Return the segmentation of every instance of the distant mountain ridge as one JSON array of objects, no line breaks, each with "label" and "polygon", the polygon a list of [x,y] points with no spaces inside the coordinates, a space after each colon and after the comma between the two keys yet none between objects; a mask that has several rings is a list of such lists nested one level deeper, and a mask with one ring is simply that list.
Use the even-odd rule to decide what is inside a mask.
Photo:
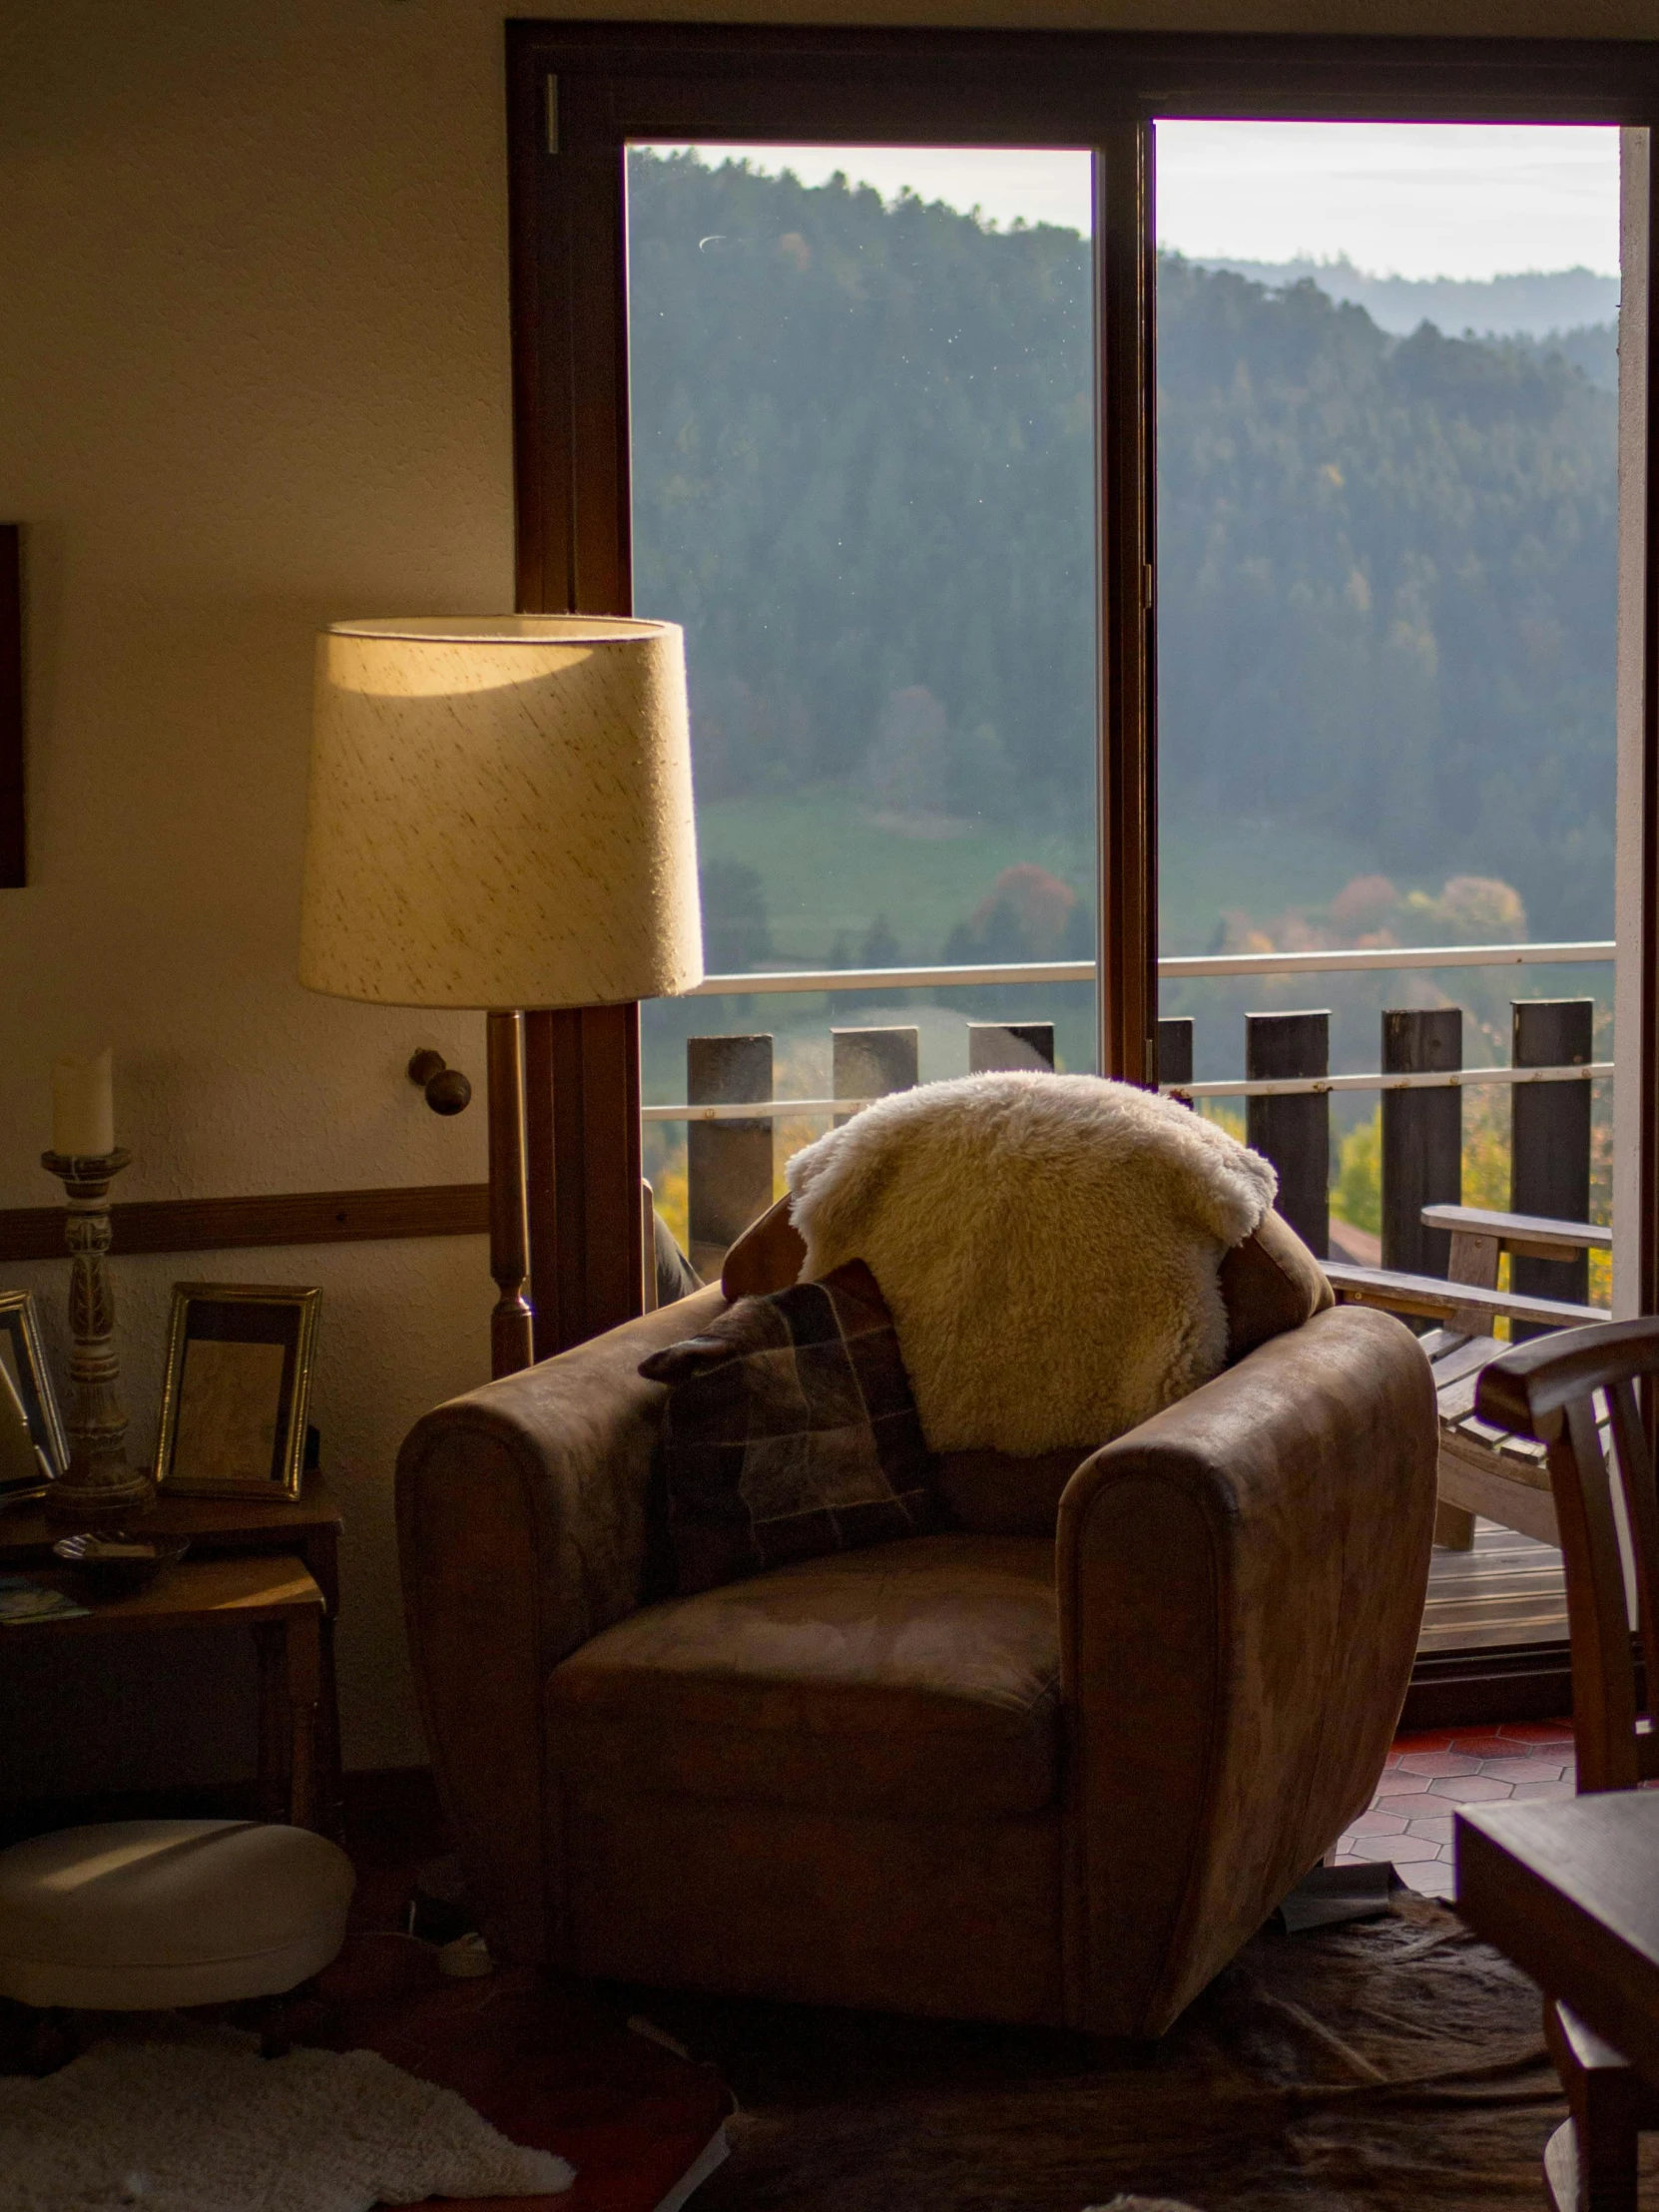
[{"label": "distant mountain ridge", "polygon": [[1273,287],[1310,278],[1331,297],[1363,305],[1380,327],[1395,335],[1407,335],[1426,319],[1450,336],[1469,330],[1485,335],[1539,337],[1611,321],[1617,313],[1620,279],[1579,267],[1563,271],[1515,273],[1483,280],[1383,276],[1358,269],[1346,256],[1330,262],[1303,258],[1283,263],[1189,256],[1198,267],[1228,272]]}]

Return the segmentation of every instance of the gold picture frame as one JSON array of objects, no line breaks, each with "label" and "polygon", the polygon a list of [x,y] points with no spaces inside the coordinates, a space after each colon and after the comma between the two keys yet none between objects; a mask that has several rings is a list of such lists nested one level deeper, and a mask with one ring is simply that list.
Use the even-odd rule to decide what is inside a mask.
[{"label": "gold picture frame", "polygon": [[[69,1447],[46,1357],[34,1295],[27,1291],[0,1292],[0,1421],[7,1431],[6,1444],[0,1446],[0,1506],[44,1496],[49,1483],[68,1469]],[[27,1433],[28,1449],[13,1434],[20,1414]]]},{"label": "gold picture frame", "polygon": [[302,1481],[308,1397],[322,1291],[312,1287],[176,1283],[155,1467],[158,1488],[197,1495],[298,1497]]}]

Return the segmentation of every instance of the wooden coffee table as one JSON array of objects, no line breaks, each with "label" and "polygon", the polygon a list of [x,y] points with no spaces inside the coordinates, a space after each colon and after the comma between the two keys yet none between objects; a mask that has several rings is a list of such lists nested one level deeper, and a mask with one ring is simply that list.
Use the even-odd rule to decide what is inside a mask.
[{"label": "wooden coffee table", "polygon": [[1565,2004],[1659,2090],[1659,1791],[1618,1791],[1548,1802],[1515,1802],[1458,1810],[1455,1821],[1456,1910],[1469,1926],[1522,1968],[1549,1997]]},{"label": "wooden coffee table", "polygon": [[[259,1778],[262,1808],[269,1818],[279,1809],[285,1770],[288,1819],[298,1828],[318,1826],[317,1714],[322,1687],[323,1592],[296,1556],[189,1560],[166,1569],[149,1588],[129,1597],[92,1604],[86,1614],[0,1626],[0,1663],[13,1642],[33,1645],[54,1640],[143,1633],[209,1626],[254,1633],[260,1664]],[[68,1570],[30,1567],[28,1578],[87,1603]]]}]

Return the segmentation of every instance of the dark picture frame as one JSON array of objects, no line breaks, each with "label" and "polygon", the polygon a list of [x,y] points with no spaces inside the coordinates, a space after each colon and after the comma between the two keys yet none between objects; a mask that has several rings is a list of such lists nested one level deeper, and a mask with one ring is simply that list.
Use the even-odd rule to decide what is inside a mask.
[{"label": "dark picture frame", "polygon": [[183,1283],[175,1285],[155,1470],[159,1488],[196,1495],[297,1497],[301,1487],[309,1390],[321,1297],[319,1287]]},{"label": "dark picture frame", "polygon": [[69,1456],[68,1442],[46,1358],[34,1295],[27,1291],[0,1292],[0,1419],[11,1419],[11,1399],[21,1408],[36,1455],[37,1472],[31,1475],[0,1472],[0,1505],[43,1496],[50,1482],[66,1472]]}]

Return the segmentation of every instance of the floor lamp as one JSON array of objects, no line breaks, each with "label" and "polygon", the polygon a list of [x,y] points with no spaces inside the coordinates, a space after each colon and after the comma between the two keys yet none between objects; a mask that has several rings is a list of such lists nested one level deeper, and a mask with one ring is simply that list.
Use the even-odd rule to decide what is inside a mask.
[{"label": "floor lamp", "polygon": [[[374,1004],[488,1011],[491,1269],[499,1294],[492,1318],[492,1372],[498,1376],[531,1364],[536,1287],[555,1279],[547,1208],[526,1210],[526,1026],[530,1011],[532,1142],[554,1143],[554,1048],[564,1010],[622,1007],[695,987],[703,973],[683,639],[676,625],[608,617],[528,616],[337,622],[319,636],[301,922],[300,980],[313,989]],[[544,1235],[533,1241],[528,1225],[539,1211]]]}]

